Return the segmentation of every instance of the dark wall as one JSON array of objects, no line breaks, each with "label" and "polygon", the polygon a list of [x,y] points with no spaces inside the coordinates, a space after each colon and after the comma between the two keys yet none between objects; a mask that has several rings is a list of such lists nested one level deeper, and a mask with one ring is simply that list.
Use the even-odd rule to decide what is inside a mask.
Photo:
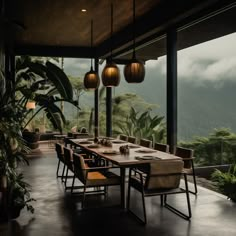
[{"label": "dark wall", "polygon": [[4,50],[4,46],[2,45],[4,45],[3,41],[4,43],[3,35],[4,35],[2,31],[3,31],[1,27],[0,28],[0,65],[1,77],[0,79],[4,79],[2,78],[3,74],[2,73],[4,72],[5,64]]},{"label": "dark wall", "polygon": [[[4,75],[5,73],[5,65],[4,40],[4,34],[2,24],[2,22],[0,22],[0,94],[2,94],[5,83]],[[6,182],[4,177],[0,176],[0,221],[5,218],[6,214],[5,215],[6,209],[5,211],[6,205]]]}]

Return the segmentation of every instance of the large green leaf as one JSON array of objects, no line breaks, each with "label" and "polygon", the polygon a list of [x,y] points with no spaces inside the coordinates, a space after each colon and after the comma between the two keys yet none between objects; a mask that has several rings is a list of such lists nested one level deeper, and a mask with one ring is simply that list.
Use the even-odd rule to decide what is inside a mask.
[{"label": "large green leaf", "polygon": [[28,65],[30,72],[32,72],[36,74],[40,77],[42,78],[46,78],[47,68],[46,66],[38,62],[32,62],[28,64]]},{"label": "large green leaf", "polygon": [[162,117],[156,116],[151,120],[150,125],[150,129],[154,129],[155,127],[159,125],[164,118],[162,115]]},{"label": "large green leaf", "polygon": [[58,129],[61,133],[63,129],[63,122],[65,125],[65,118],[63,114],[59,108],[54,104],[51,104],[51,106],[49,106],[46,108],[45,109],[46,115],[47,117],[50,121],[55,129]]},{"label": "large green leaf", "polygon": [[71,84],[68,78],[64,72],[58,67],[52,63],[48,61],[46,63],[47,69],[48,67],[47,74],[48,78],[53,82],[62,97],[68,100],[73,100],[73,89]]}]

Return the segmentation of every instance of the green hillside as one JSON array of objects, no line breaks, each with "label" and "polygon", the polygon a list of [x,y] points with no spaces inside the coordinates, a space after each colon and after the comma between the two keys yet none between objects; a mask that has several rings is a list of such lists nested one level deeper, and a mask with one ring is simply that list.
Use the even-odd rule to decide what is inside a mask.
[{"label": "green hillside", "polygon": [[[236,89],[236,83],[229,80],[221,80],[224,82],[204,82],[204,84],[197,85],[197,83],[193,83],[193,81],[198,81],[197,75],[196,78],[192,78],[188,80],[179,77],[178,84],[178,140],[189,140],[194,136],[206,136],[215,128],[225,127],[230,129],[234,132],[236,132],[236,117],[235,113]],[[143,98],[148,103],[157,105],[153,109],[153,114],[164,115],[166,118],[166,82],[165,75],[159,71],[162,69],[158,65],[154,68],[148,68],[146,71],[145,81],[141,84],[127,84],[123,77],[123,67],[120,67],[122,76],[120,86],[114,89],[113,90],[113,96],[117,96],[126,93],[135,93]],[[81,96],[80,103],[81,110],[84,111],[93,105],[93,92],[88,92]],[[68,119],[75,117],[76,113],[71,106],[66,106],[66,112]]]}]

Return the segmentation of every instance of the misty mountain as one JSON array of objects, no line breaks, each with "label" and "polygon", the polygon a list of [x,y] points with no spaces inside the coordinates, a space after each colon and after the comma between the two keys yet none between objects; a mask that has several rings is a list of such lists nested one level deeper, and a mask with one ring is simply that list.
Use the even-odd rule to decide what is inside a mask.
[{"label": "misty mountain", "polygon": [[[188,140],[195,136],[206,136],[216,128],[224,127],[229,128],[234,132],[236,131],[236,114],[235,110],[236,92],[236,81],[234,82],[226,80],[220,83],[214,82],[207,82],[200,86],[199,86],[192,82],[193,78],[190,81],[178,79],[178,140]],[[141,86],[135,88],[137,94],[143,97],[147,102],[159,104],[159,108],[153,110],[155,113],[166,116],[166,82],[164,77],[159,75],[159,78],[155,78],[152,72],[145,79],[145,83]]]},{"label": "misty mountain", "polygon": [[[206,136],[216,128],[224,127],[229,128],[234,132],[236,132],[236,117],[235,113],[236,89],[236,82],[229,81],[227,80],[222,83],[211,82],[207,82],[202,85],[197,85],[191,81],[195,79],[188,80],[178,79],[178,140],[189,140],[195,136]],[[113,90],[113,97],[123,93],[135,93],[142,97],[146,102],[158,105],[153,108],[153,114],[164,115],[166,118],[166,83],[165,76],[155,71],[157,69],[153,69],[146,73],[145,81],[141,84],[127,84],[122,76],[120,86],[114,89]],[[89,107],[93,106],[93,91],[81,96],[80,105],[82,111]],[[67,112],[74,116],[76,114],[71,107]]]}]

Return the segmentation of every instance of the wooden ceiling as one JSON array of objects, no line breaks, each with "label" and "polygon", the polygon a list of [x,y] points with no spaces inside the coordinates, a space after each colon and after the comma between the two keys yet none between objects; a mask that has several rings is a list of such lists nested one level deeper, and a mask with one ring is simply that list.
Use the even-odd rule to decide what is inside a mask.
[{"label": "wooden ceiling", "polygon": [[[15,25],[15,50],[17,54],[26,54],[48,56],[80,57],[85,58],[91,57],[90,42],[91,33],[90,26],[91,19],[94,23],[94,28],[93,35],[94,47],[92,52],[94,57],[105,58],[109,55],[111,42],[110,38],[111,30],[111,0],[51,0],[47,1],[43,0],[11,0],[6,2],[6,15],[11,22]],[[236,10],[235,1],[229,0],[225,1],[219,0],[181,0],[177,1],[169,0],[136,0],[136,30],[137,52],[138,56],[143,60],[156,59],[166,53],[165,37],[167,31],[171,28],[176,28],[178,32],[178,49],[184,48],[227,34],[232,33],[236,31],[235,20]],[[130,58],[130,54],[132,46],[132,32],[133,28],[132,19],[132,9],[133,0],[112,0],[113,6],[113,37],[112,44],[115,58],[125,59]],[[88,12],[82,13],[81,9],[86,9]]]}]

